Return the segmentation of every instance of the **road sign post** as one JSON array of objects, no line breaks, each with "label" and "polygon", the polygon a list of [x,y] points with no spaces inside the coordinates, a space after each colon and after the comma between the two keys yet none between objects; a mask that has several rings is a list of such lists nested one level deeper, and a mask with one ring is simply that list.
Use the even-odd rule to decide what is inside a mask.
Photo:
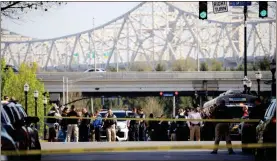
[{"label": "road sign post", "polygon": [[216,2],[212,2],[213,4],[213,10],[214,14],[226,12],[228,12],[228,5],[226,1],[218,1]]}]

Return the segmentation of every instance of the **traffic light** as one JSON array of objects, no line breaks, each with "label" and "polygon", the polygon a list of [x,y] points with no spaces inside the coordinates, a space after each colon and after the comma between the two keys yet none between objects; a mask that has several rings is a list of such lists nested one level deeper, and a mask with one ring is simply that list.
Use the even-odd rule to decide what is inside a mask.
[{"label": "traffic light", "polygon": [[264,18],[264,17],[268,17],[268,2],[264,1],[260,1],[259,4],[259,17]]},{"label": "traffic light", "polygon": [[208,15],[206,14],[208,14],[207,11],[207,1],[199,1],[199,19],[205,20],[205,18],[206,20]]},{"label": "traffic light", "polygon": [[163,92],[160,92],[159,95],[162,96],[163,96]]}]

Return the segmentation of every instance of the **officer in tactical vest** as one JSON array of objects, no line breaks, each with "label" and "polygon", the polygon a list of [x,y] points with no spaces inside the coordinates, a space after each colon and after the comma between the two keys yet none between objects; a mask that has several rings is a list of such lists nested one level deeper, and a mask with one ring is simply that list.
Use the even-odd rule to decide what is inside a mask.
[{"label": "officer in tactical vest", "polygon": [[[179,141],[188,141],[188,132],[189,134],[187,123],[186,121],[177,121],[176,124],[176,140]],[[179,110],[178,116],[177,114],[176,119],[185,119],[187,118],[183,109],[181,107]]]},{"label": "officer in tactical vest", "polygon": [[[129,124],[128,128],[129,126],[129,141],[139,141],[139,129],[140,121],[138,120],[130,120]],[[137,113],[137,109],[135,108],[132,109],[132,114],[130,118],[132,118],[139,119],[140,117]]]},{"label": "officer in tactical vest", "polygon": [[[217,149],[218,151],[217,145],[218,147],[221,138],[224,137],[225,137],[227,147],[228,146],[229,146],[228,148],[229,154],[234,154],[234,152],[232,148],[230,147],[231,145],[231,140],[229,130],[229,123],[223,122],[217,122],[215,128],[215,147],[211,154],[217,154]],[[214,119],[232,119],[231,115],[228,113],[228,109],[225,104],[225,102],[223,99],[220,103],[219,107],[216,107],[212,115],[213,115]]]},{"label": "officer in tactical vest", "polygon": [[[139,131],[139,141],[146,141],[146,122],[145,120],[141,120],[140,122]],[[139,108],[138,113],[138,114],[140,117],[140,118],[144,119],[146,118],[142,108]]]}]

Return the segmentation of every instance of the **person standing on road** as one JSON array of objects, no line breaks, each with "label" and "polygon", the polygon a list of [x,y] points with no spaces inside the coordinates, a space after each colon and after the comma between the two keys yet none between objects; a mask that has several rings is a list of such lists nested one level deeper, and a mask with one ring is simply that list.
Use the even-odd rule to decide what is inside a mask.
[{"label": "person standing on road", "polygon": [[93,122],[93,126],[92,126],[94,130],[95,138],[96,141],[98,142],[102,141],[100,139],[101,136],[100,131],[103,125],[102,118],[102,117],[99,110],[97,110],[95,114],[95,120]]},{"label": "person standing on road", "polygon": [[108,111],[106,115],[105,114],[105,119],[104,123],[106,128],[106,133],[108,142],[115,142],[116,140],[116,126],[117,124],[116,117],[112,112],[111,108],[108,108]]},{"label": "person standing on road", "polygon": [[[176,140],[179,141],[188,141],[188,129],[186,121],[182,120],[183,121],[177,121],[176,124]],[[179,110],[179,114],[174,118],[177,119],[187,119],[187,116],[186,118],[185,113],[183,109],[181,107]]]},{"label": "person standing on road", "polygon": [[[144,120],[140,120],[139,131],[139,141],[146,141],[146,121]],[[144,119],[146,118],[144,112],[143,114],[143,110],[144,109],[140,108],[139,107],[138,114],[140,117],[140,118]]]},{"label": "person standing on road", "polygon": [[249,114],[249,119],[263,119],[266,109],[265,107],[264,109],[264,107],[261,102],[262,102],[260,98],[256,98],[255,101],[255,107],[253,107],[253,108]]},{"label": "person standing on road", "polygon": [[[150,136],[150,140],[153,141],[155,141],[155,134],[156,136],[155,131],[155,121],[150,120],[149,122],[148,120],[148,126],[147,131],[148,129],[148,135]],[[153,119],[154,117],[153,113],[150,113],[149,118]]]},{"label": "person standing on road", "polygon": [[71,111],[69,112],[67,116],[70,117],[76,117],[77,118],[69,118],[67,120],[68,124],[67,131],[68,129],[67,134],[67,142],[70,142],[71,140],[72,133],[73,131],[74,137],[74,142],[78,142],[79,136],[79,132],[78,121],[79,119],[77,117],[80,117],[79,116],[75,110],[76,110],[74,105],[71,106]]},{"label": "person standing on road", "polygon": [[[129,141],[139,141],[139,120],[130,120],[128,128],[129,128]],[[141,117],[137,114],[137,109],[135,108],[132,109],[132,114],[131,118],[138,119]]]},{"label": "person standing on road", "polygon": [[68,107],[64,107],[62,111],[61,117],[62,116],[62,120],[60,122],[60,126],[61,128],[59,134],[60,132],[60,136],[57,137],[60,137],[64,142],[66,139],[67,127],[68,123],[67,125],[67,119],[63,118],[63,117],[67,117],[67,115],[69,111]]},{"label": "person standing on road", "polygon": [[59,113],[58,107],[55,103],[47,115],[47,116],[51,117],[53,118],[51,118],[47,118],[46,120],[46,124],[49,128],[48,142],[55,142],[57,141],[58,125],[59,125],[58,122],[59,119],[58,118],[54,118],[53,117],[61,117],[61,115]]},{"label": "person standing on road", "polygon": [[[203,122],[201,121],[188,121],[188,126],[190,130],[190,141],[194,141],[194,137],[196,137],[196,141],[200,141],[200,131],[203,124]],[[188,116],[188,119],[202,119],[201,114],[200,115],[199,110],[201,109],[197,108],[193,110],[192,110]]]},{"label": "person standing on road", "polygon": [[[234,154],[234,152],[231,146],[231,141],[229,129],[229,123],[223,122],[217,122],[215,129],[215,147],[211,154],[217,154],[218,148],[219,143],[221,138],[224,137],[225,137],[227,147],[228,146],[229,146],[228,148],[229,154]],[[215,119],[232,119],[232,118],[228,112],[228,110],[225,104],[225,102],[223,99],[220,103],[219,107],[216,108],[213,115]]]},{"label": "person standing on road", "polygon": [[82,112],[82,117],[83,117],[80,124],[80,142],[88,142],[89,140],[89,126],[91,121],[90,118],[91,116],[85,107],[84,109],[83,107]]}]

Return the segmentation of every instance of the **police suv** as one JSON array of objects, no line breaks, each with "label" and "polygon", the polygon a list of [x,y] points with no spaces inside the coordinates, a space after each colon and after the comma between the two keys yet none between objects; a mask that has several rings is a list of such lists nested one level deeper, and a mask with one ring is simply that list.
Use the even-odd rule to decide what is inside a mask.
[{"label": "police suv", "polygon": [[[118,141],[127,141],[128,139],[128,133],[129,131],[127,125],[127,120],[117,120],[116,135],[117,142]],[[116,117],[117,118],[125,118],[129,116],[132,112],[133,111],[116,110],[118,111],[112,111],[113,113]],[[106,129],[101,128],[101,132],[100,130],[101,135],[101,139],[106,139]],[[102,117],[103,118],[104,118],[107,112],[108,111],[101,111],[100,113]]]}]

